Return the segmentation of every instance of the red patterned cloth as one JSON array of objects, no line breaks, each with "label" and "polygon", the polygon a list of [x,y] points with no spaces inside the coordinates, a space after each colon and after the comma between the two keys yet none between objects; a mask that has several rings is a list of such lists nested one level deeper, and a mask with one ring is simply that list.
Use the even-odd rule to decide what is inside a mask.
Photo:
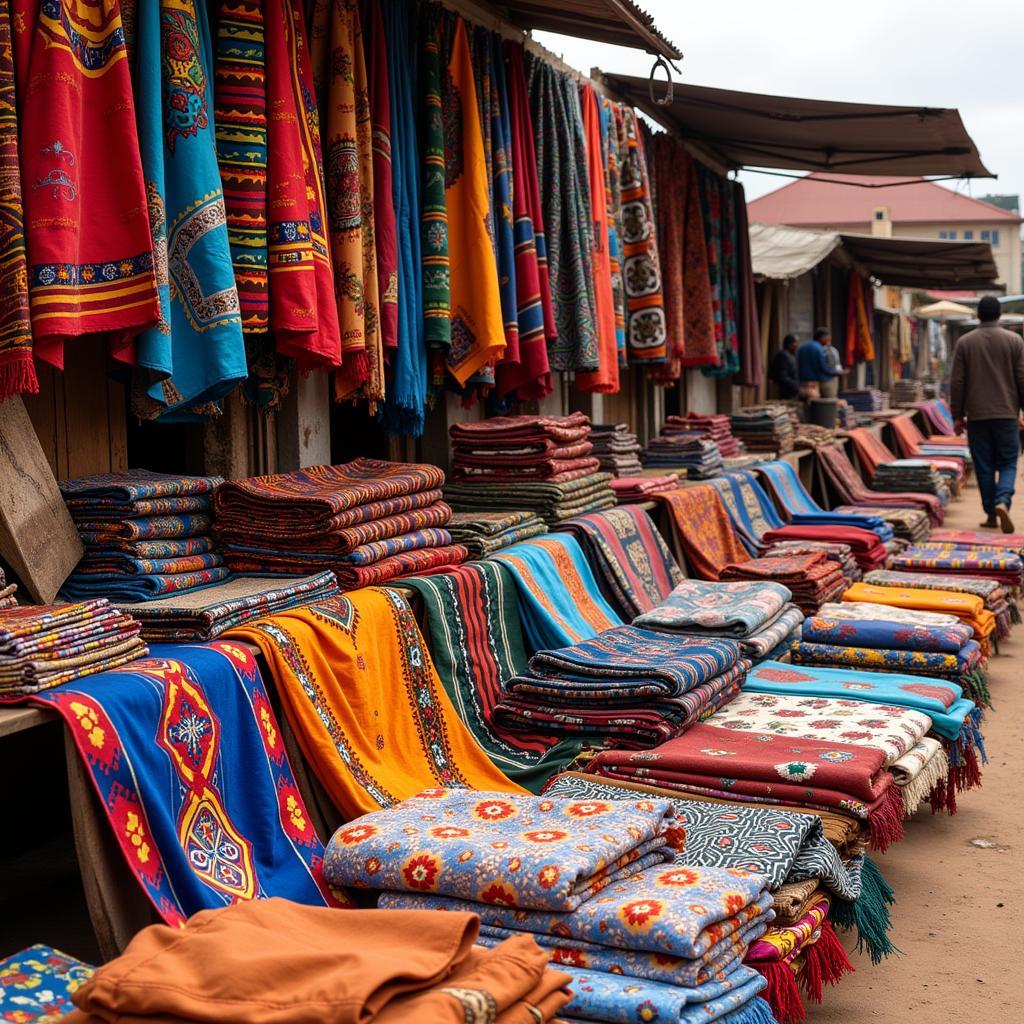
[{"label": "red patterned cloth", "polygon": [[710,483],[658,493],[657,498],[667,504],[672,514],[674,525],[690,566],[701,579],[717,580],[721,570],[730,563],[741,563],[749,560],[749,556],[734,531],[726,508],[719,492]]}]

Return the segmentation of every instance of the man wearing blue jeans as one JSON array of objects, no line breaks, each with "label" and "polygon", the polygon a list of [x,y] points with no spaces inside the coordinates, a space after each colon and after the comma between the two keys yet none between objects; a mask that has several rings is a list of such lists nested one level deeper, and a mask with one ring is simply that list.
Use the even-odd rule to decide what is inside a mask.
[{"label": "man wearing blue jeans", "polygon": [[978,306],[979,327],[962,336],[954,351],[950,382],[951,409],[958,436],[966,430],[986,520],[981,525],[988,528],[1000,527],[1004,533],[1014,532],[1014,526],[1009,511],[1014,491],[1020,442],[1018,415],[1024,404],[1024,338],[999,326],[1001,308],[997,298],[984,296]]}]

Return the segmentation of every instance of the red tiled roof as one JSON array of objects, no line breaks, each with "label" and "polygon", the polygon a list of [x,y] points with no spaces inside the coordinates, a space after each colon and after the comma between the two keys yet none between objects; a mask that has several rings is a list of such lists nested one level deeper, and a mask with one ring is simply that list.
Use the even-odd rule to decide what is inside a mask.
[{"label": "red tiled roof", "polygon": [[[920,178],[824,173],[815,172],[749,203],[748,208],[750,222],[815,227],[831,227],[871,224],[873,210],[880,206],[888,207],[890,219],[895,223],[1022,222],[1022,218],[1011,212]],[[835,184],[846,180],[854,184]],[[858,184],[881,187],[857,187]]]}]

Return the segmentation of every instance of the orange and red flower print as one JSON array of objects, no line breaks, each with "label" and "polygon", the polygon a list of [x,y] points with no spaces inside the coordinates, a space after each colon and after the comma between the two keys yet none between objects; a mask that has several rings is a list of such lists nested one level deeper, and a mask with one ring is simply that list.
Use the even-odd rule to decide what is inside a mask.
[{"label": "orange and red flower print", "polygon": [[542,889],[548,890],[557,884],[561,873],[559,868],[555,865],[547,865],[539,871],[537,877],[538,883]]},{"label": "orange and red flower print", "polygon": [[551,951],[550,961],[554,964],[562,965],[584,969],[588,966],[586,958],[583,952],[577,949],[565,947],[557,947]]},{"label": "orange and red flower print", "polygon": [[278,791],[280,816],[285,831],[293,840],[307,845],[315,841],[316,836],[305,807],[298,791],[293,785],[281,784]]},{"label": "orange and red flower print", "polygon": [[431,854],[424,852],[410,857],[401,868],[402,878],[409,889],[419,891],[433,891],[442,868],[441,861]]},{"label": "orange and red flower print", "polygon": [[656,899],[641,899],[624,904],[618,911],[619,920],[631,931],[636,932],[647,932],[656,921],[661,917],[664,907],[663,903]]},{"label": "orange and red flower print", "polygon": [[479,893],[480,902],[487,904],[513,907],[517,905],[518,894],[514,889],[499,882],[493,882]]},{"label": "orange and red flower print", "polygon": [[336,840],[346,846],[356,845],[369,839],[376,835],[379,831],[378,827],[367,823],[359,824],[340,830],[336,835]]},{"label": "orange and red flower print", "polygon": [[371,856],[364,861],[364,869],[368,875],[375,875],[381,870],[382,864],[381,859],[375,856]]},{"label": "orange and red flower print", "polygon": [[518,812],[514,804],[507,801],[496,799],[479,801],[472,809],[473,816],[482,821],[501,821],[515,816]]},{"label": "orange and red flower print", "polygon": [[723,895],[723,906],[729,916],[731,916],[740,912],[747,904],[746,900],[739,892],[728,892]]},{"label": "orange and red flower print", "polygon": [[428,834],[435,838],[446,840],[465,838],[471,835],[470,829],[448,825],[444,826],[437,826],[428,830]]},{"label": "orange and red flower print", "polygon": [[600,801],[586,801],[588,802],[571,803],[565,807],[565,812],[569,817],[584,818],[591,817],[608,813],[611,809],[611,805],[606,802]]},{"label": "orange and red flower print", "polygon": [[693,886],[701,877],[698,872],[685,868],[677,868],[662,873],[655,877],[655,884],[660,887],[678,887],[683,888]]},{"label": "orange and red flower print", "polygon": [[534,843],[555,843],[564,841],[570,838],[570,834],[564,831],[551,829],[532,831],[523,833],[523,838],[527,841]]}]

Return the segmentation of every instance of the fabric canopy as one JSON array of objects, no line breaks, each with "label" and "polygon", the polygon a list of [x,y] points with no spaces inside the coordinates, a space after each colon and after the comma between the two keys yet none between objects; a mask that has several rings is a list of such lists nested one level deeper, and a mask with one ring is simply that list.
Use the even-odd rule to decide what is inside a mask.
[{"label": "fabric canopy", "polygon": [[661,107],[650,103],[649,78],[604,74],[604,81],[625,99],[646,111],[689,142],[699,145],[730,168],[757,167],[867,174],[920,175],[945,175],[957,177],[991,177],[956,109],[866,104],[783,97],[675,83],[671,103]]}]

